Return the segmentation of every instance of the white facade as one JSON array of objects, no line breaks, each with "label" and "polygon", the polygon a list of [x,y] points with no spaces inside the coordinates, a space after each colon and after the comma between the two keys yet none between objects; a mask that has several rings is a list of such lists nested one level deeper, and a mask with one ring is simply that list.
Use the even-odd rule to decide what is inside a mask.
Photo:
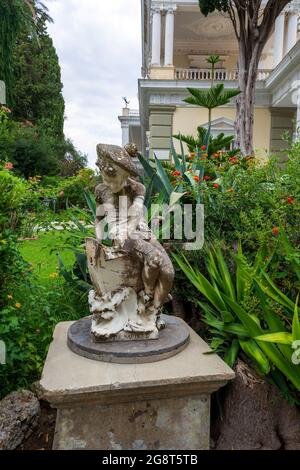
[{"label": "white facade", "polygon": [[[154,152],[162,158],[167,158],[172,134],[176,131],[176,122],[184,122],[182,107],[190,108],[181,101],[187,96],[187,87],[210,88],[212,79],[224,82],[226,87],[237,88],[238,69],[237,71],[238,45],[230,19],[216,12],[205,17],[200,13],[198,0],[142,0],[142,48],[143,54],[142,77],[139,81],[140,119],[141,129],[141,147],[144,153],[149,146],[150,153]],[[298,110],[297,118],[300,124],[300,113],[298,96],[296,88],[300,87],[300,52],[299,29],[300,1],[293,1],[276,20],[274,30],[263,52],[259,66],[256,90],[256,106],[261,110],[259,119],[270,113],[274,129],[269,130],[270,136],[268,147],[272,147],[272,135],[279,132],[280,110],[288,120]],[[218,55],[222,58],[213,78],[207,60],[208,55]],[[216,122],[232,122],[234,118],[232,112],[227,109],[222,116],[215,116]],[[207,119],[203,120],[199,125],[205,125]],[[234,108],[234,102],[227,108]]]}]

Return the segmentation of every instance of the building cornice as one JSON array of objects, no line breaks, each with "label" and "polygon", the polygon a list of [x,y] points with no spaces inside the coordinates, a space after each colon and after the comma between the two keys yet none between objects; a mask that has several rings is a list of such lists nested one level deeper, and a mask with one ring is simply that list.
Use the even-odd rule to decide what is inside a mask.
[{"label": "building cornice", "polygon": [[294,47],[287,53],[283,59],[278,65],[271,73],[265,83],[267,90],[271,90],[277,86],[290,72],[294,71],[295,67],[298,66],[299,68],[300,58],[300,41],[298,41]]}]

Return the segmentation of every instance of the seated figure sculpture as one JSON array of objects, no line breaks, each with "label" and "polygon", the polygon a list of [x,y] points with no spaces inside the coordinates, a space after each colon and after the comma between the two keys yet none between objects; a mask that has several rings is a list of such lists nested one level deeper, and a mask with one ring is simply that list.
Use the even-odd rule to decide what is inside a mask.
[{"label": "seated figure sculpture", "polygon": [[[129,144],[123,148],[111,145],[99,144],[97,147],[98,161],[103,183],[96,188],[96,240],[88,237],[86,244],[89,271],[94,288],[89,294],[90,311],[93,315],[91,331],[94,341],[105,341],[157,339],[164,324],[160,316],[163,305],[169,298],[174,279],[174,268],[165,250],[156,239],[147,224],[144,215],[145,187],[137,179],[138,173],[133,161],[137,151],[135,144]],[[107,238],[111,241],[109,247],[107,243]]]}]

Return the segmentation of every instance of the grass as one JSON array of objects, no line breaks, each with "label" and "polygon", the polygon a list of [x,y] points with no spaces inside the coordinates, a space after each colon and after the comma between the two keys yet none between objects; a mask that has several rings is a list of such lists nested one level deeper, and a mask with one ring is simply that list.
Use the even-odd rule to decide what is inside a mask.
[{"label": "grass", "polygon": [[41,284],[47,284],[52,275],[58,271],[58,259],[57,255],[60,254],[64,262],[67,267],[72,267],[74,260],[74,256],[72,252],[64,249],[64,247],[70,235],[65,231],[50,231],[48,232],[39,232],[37,240],[27,240],[20,243],[20,252],[25,260],[32,265],[34,274],[35,274]]}]

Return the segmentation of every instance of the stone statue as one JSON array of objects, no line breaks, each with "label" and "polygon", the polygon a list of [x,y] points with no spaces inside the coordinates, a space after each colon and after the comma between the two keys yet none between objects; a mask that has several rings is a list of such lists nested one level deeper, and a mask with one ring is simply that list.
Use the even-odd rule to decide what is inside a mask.
[{"label": "stone statue", "polygon": [[[147,224],[144,215],[144,206],[145,188],[137,179],[138,173],[132,159],[138,154],[135,144],[129,144],[123,148],[111,145],[98,144],[97,148],[98,158],[97,164],[100,169],[103,182],[96,189],[96,239],[86,239],[86,248],[90,275],[94,288],[89,294],[90,311],[93,315],[92,324],[92,336],[95,341],[111,341],[157,339],[164,324],[160,315],[162,307],[169,297],[174,278],[174,268],[165,250],[155,238]],[[112,246],[109,247],[106,240],[107,234]]]}]

